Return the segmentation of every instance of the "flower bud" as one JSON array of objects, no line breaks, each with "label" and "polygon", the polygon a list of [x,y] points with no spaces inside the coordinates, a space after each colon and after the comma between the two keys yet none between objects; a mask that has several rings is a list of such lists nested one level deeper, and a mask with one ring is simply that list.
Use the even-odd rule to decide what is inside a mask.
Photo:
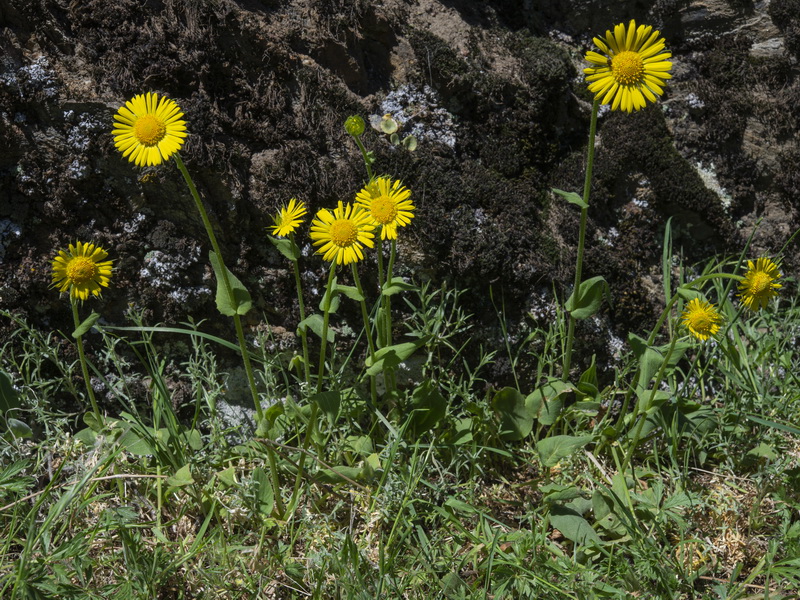
[{"label": "flower bud", "polygon": [[365,127],[365,123],[363,119],[359,116],[351,116],[346,119],[344,126],[348,134],[354,137],[360,137],[364,133]]}]

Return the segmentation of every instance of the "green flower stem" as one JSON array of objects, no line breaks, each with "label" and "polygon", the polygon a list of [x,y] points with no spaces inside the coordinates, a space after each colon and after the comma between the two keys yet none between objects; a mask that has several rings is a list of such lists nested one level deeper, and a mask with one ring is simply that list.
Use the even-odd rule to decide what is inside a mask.
[{"label": "green flower stem", "polygon": [[[323,303],[323,324],[321,334],[320,359],[316,393],[322,393],[325,370],[325,362],[327,342],[327,334],[329,325],[331,301],[336,268],[336,262],[331,262],[329,276]],[[316,428],[319,406],[318,401],[312,401],[306,433],[300,454],[296,476],[291,499],[289,503],[289,511],[295,510],[298,500],[300,487],[304,473],[305,460]]]},{"label": "green flower stem", "polygon": [[[234,297],[231,284],[228,275],[228,271],[224,263],[223,256],[215,235],[212,226],[195,185],[178,152],[174,156],[177,167],[182,173],[202,219],[207,235],[221,267],[222,283],[228,298],[233,299]],[[263,420],[263,413],[256,386],[252,367],[247,349],[240,315],[236,312],[233,316],[240,348],[250,389],[255,406],[258,421]]]},{"label": "green flower stem", "polygon": [[332,297],[332,291],[335,275],[336,263],[332,262],[330,268],[330,272],[323,303],[323,322],[321,340],[320,356],[317,385],[317,394],[322,392],[325,370],[325,365],[327,338],[327,334],[329,326],[331,301]]},{"label": "green flower stem", "polygon": [[367,151],[363,143],[359,137],[353,136],[353,138],[357,145],[362,155],[366,169],[369,181],[371,181],[374,177]]},{"label": "green flower stem", "polygon": [[[82,336],[78,336],[76,339],[80,362],[88,396],[91,404],[94,415],[97,419],[98,423],[102,423],[102,417],[91,385],[86,358],[82,341]],[[76,299],[71,299],[72,313],[76,330],[79,326],[80,322]]]},{"label": "green flower stem", "polygon": [[[379,290],[377,315],[381,315],[381,309],[384,305],[385,299],[382,292],[386,284],[384,278],[384,271],[382,245],[382,240],[380,232],[376,236],[376,251],[378,271],[378,280]],[[379,347],[384,347],[388,345],[385,339],[385,332],[383,332],[383,328],[378,326],[381,317],[376,315],[376,325],[378,336],[377,342]]]},{"label": "green flower stem", "polygon": [[[293,261],[295,281],[296,285],[300,317],[301,323],[306,318],[303,298],[301,277],[300,276],[299,264],[297,260]],[[310,370],[310,365],[307,335],[307,328],[302,328],[300,332],[302,345],[306,384],[310,386],[311,379]],[[296,247],[293,233],[289,233],[289,238]]]},{"label": "green flower stem", "polygon": [[[390,346],[392,343],[392,329],[391,306],[391,297],[389,296],[384,297],[385,328],[386,332],[385,335],[386,346]],[[387,267],[386,278],[384,286],[390,286],[392,281],[393,273],[393,269],[396,257],[396,239],[392,239],[391,244],[391,250],[389,262]]]},{"label": "green flower stem", "polygon": [[[223,256],[215,235],[212,226],[195,185],[178,152],[174,154],[175,163],[183,176],[202,219],[207,235],[221,267],[222,284],[229,299],[234,298],[227,268],[224,263]],[[247,347],[240,315],[236,312],[233,316],[239,346],[259,425],[263,422],[264,416],[255,381],[253,369]],[[280,490],[280,485],[274,448],[268,444],[267,446],[268,460],[270,464],[272,484],[276,509],[280,517],[284,514],[284,508]]]},{"label": "green flower stem", "polygon": [[643,427],[647,419],[647,411],[651,407],[657,391],[663,379],[665,371],[675,347],[678,337],[673,334],[670,345],[657,374],[651,393],[645,406],[643,408],[641,398],[637,402],[636,417],[638,420],[632,441],[625,455],[620,471],[624,473],[628,466],[632,458],[634,452],[640,440]]},{"label": "green flower stem", "polygon": [[[370,322],[363,290],[358,273],[355,261],[352,265],[353,275],[357,290],[362,297],[360,302],[363,322],[371,359],[374,365],[375,357],[375,346],[370,329]],[[377,389],[375,376],[370,376],[370,393],[373,406],[377,404]]]},{"label": "green flower stem", "polygon": [[[579,236],[573,293],[576,298],[581,283],[588,209],[594,158],[594,152],[597,117],[599,106],[599,100],[595,98],[592,108],[587,155],[587,163],[583,194],[583,201],[586,206],[581,210]],[[570,370],[576,319],[570,313],[566,347],[564,358],[562,376],[564,381],[568,380]]]},{"label": "green flower stem", "polygon": [[360,279],[357,268],[357,263],[353,262],[351,265],[355,284],[358,291],[362,298],[360,302],[362,315],[371,359],[374,360],[376,349],[370,331],[370,324],[368,312]]}]

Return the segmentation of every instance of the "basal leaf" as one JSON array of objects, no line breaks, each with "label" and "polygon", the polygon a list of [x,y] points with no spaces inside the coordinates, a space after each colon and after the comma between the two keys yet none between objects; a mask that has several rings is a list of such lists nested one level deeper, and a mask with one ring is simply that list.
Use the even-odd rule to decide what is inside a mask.
[{"label": "basal leaf", "polygon": [[537,442],[536,447],[543,465],[546,467],[553,467],[561,460],[569,456],[592,441],[592,435],[580,436],[558,435],[541,440]]},{"label": "basal leaf", "polygon": [[492,405],[500,420],[501,438],[507,441],[516,441],[524,439],[531,433],[535,416],[533,409],[528,404],[524,396],[515,388],[505,387],[497,392],[492,399]]}]

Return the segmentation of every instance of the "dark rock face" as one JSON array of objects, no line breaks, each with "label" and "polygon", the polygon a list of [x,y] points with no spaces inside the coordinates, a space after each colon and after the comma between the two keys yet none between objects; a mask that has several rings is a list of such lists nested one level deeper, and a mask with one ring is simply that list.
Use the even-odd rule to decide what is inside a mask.
[{"label": "dark rock face", "polygon": [[[563,296],[571,283],[578,213],[549,192],[550,187],[581,191],[591,98],[582,80],[583,56],[593,37],[632,17],[660,28],[674,57],[674,76],[661,102],[633,115],[609,113],[600,118],[585,275],[605,275],[616,298],[609,324],[622,331],[652,323],[659,306],[661,240],[667,219],[673,217],[675,244],[689,261],[740,250],[759,222],[750,255],[777,250],[798,226],[796,195],[800,184],[800,1],[659,0],[648,10],[639,3],[424,0],[296,0],[132,1],[0,0],[0,307],[18,312],[40,326],[68,328],[69,313],[50,285],[49,262],[56,250],[77,239],[99,243],[116,259],[114,283],[98,304],[106,320],[119,322],[129,302],[145,308],[148,320],[174,322],[215,313],[207,241],[191,200],[173,164],[140,170],[116,153],[110,133],[115,109],[135,94],[153,90],[175,99],[185,112],[191,135],[182,153],[208,208],[230,267],[251,291],[258,310],[248,315],[252,327],[266,314],[272,324],[293,330],[297,320],[291,270],[264,237],[277,206],[295,196],[308,202],[312,211],[352,199],[365,179],[360,157],[341,126],[346,116],[393,113],[420,142],[414,154],[394,146],[373,130],[364,139],[378,157],[377,170],[399,178],[414,192],[418,215],[400,241],[399,273],[470,287],[471,312],[495,318],[486,289],[502,290],[512,323],[555,284]],[[310,255],[303,260],[309,303],[324,283],[323,261]],[[783,262],[788,273],[797,266],[793,245]]]}]

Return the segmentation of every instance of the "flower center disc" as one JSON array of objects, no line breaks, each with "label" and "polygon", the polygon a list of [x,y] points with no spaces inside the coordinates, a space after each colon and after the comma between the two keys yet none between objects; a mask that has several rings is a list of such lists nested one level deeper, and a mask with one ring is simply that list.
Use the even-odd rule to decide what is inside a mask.
[{"label": "flower center disc", "polygon": [[80,257],[72,259],[66,269],[67,278],[74,284],[82,284],[94,278],[98,272],[96,265],[92,260],[84,257]]},{"label": "flower center disc", "polygon": [[357,241],[357,230],[355,226],[350,220],[344,219],[338,219],[330,226],[330,234],[331,240],[336,246],[343,247],[348,247]]},{"label": "flower center disc", "polygon": [[611,60],[611,67],[615,80],[623,85],[631,85],[641,82],[644,70],[642,59],[638,52],[628,51],[624,51],[614,56]]},{"label": "flower center disc", "polygon": [[750,287],[751,293],[754,295],[759,295],[765,292],[770,289],[772,279],[765,273],[756,273],[753,277]]},{"label": "flower center disc", "polygon": [[134,133],[139,142],[146,146],[154,146],[164,138],[166,133],[166,127],[163,121],[153,115],[148,114],[138,119],[134,126]]},{"label": "flower center disc", "polygon": [[394,221],[397,215],[397,211],[394,202],[384,197],[372,201],[371,208],[372,217],[381,224],[384,225],[388,224]]},{"label": "flower center disc", "polygon": [[708,318],[704,315],[695,318],[694,323],[694,328],[699,331],[709,331],[713,325]]}]

